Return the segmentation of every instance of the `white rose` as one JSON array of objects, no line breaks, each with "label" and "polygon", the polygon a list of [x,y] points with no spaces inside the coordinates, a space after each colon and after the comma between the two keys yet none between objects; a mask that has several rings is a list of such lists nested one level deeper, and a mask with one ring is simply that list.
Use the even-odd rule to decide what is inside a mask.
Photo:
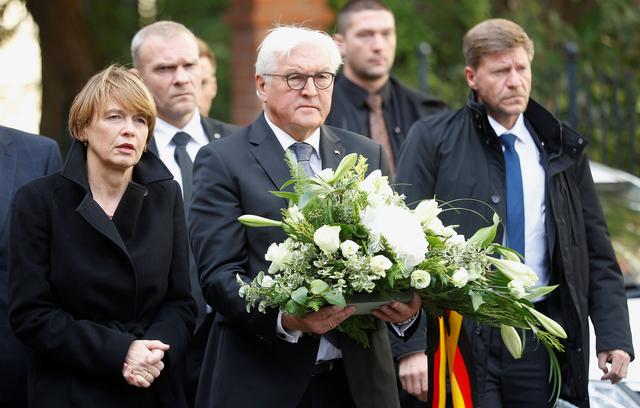
[{"label": "white rose", "polygon": [[348,258],[355,255],[360,247],[358,244],[353,241],[349,240],[347,240],[340,244],[340,248],[343,256],[346,258]]},{"label": "white rose", "polygon": [[297,205],[293,205],[287,209],[287,212],[290,219],[295,223],[299,223],[303,221],[304,221],[304,216]]},{"label": "white rose", "polygon": [[417,289],[423,289],[429,286],[431,280],[431,276],[427,271],[418,269],[411,273],[410,282],[411,286]]},{"label": "white rose", "polygon": [[274,279],[270,276],[266,275],[262,277],[261,286],[265,288],[269,288],[273,286],[275,283]]},{"label": "white rose", "polygon": [[291,253],[286,249],[284,244],[280,244],[272,243],[269,247],[265,256],[265,260],[270,261],[271,265],[269,266],[268,273],[273,274],[285,268],[286,264],[291,258]]},{"label": "white rose", "polygon": [[372,257],[370,261],[370,265],[372,272],[376,275],[383,277],[385,276],[385,271],[392,267],[392,263],[389,259],[382,255],[378,255],[373,257]]},{"label": "white rose", "polygon": [[334,171],[330,168],[326,168],[317,173],[316,177],[317,177],[328,183],[328,182],[332,181],[332,180],[334,176]]},{"label": "white rose", "polygon": [[517,279],[514,279],[509,282],[507,286],[512,296],[516,298],[516,299],[520,299],[525,296],[526,293],[525,290],[523,282]]},{"label": "white rose", "polygon": [[460,288],[464,287],[467,283],[469,279],[469,274],[466,268],[462,267],[457,270],[454,273],[451,278],[451,280],[454,286]]},{"label": "white rose", "polygon": [[414,212],[420,221],[424,225],[429,225],[429,224],[433,218],[438,216],[442,210],[438,206],[437,200],[427,200],[421,201],[415,209]]},{"label": "white rose", "polygon": [[314,241],[323,252],[328,253],[333,253],[337,251],[340,245],[339,234],[341,229],[340,226],[332,226],[324,225],[316,230],[313,236]]}]

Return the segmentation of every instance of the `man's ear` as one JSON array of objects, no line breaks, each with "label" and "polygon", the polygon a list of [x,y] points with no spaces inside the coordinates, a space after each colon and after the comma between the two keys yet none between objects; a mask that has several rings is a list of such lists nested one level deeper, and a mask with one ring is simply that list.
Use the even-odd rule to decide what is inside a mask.
[{"label": "man's ear", "polygon": [[476,74],[474,69],[468,66],[465,66],[464,71],[464,72],[469,88],[473,90],[477,90],[476,82]]},{"label": "man's ear", "polygon": [[255,78],[256,82],[256,92],[257,96],[261,99],[263,103],[266,102],[266,91],[265,93],[266,82],[264,77],[258,74],[257,73]]},{"label": "man's ear", "polygon": [[333,39],[337,46],[343,58],[344,58],[346,50],[345,49],[345,44],[344,40],[345,40],[343,35],[339,33],[337,33],[333,35]]}]

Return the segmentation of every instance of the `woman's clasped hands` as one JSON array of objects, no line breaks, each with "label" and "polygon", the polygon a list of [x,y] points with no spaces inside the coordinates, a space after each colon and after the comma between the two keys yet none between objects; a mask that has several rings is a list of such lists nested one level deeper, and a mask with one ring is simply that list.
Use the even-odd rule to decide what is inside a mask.
[{"label": "woman's clasped hands", "polygon": [[156,378],[158,378],[164,367],[163,359],[166,351],[168,351],[170,346],[158,340],[134,340],[131,344],[127,353],[123,367],[122,373],[125,380],[129,385],[146,388],[150,386]]}]

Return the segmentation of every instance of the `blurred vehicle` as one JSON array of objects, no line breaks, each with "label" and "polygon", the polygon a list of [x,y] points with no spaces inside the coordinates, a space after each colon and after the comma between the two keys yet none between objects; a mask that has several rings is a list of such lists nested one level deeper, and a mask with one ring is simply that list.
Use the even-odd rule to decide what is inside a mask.
[{"label": "blurred vehicle", "polygon": [[[640,178],[623,171],[609,167],[599,163],[591,162],[590,165],[592,173],[605,215],[616,255],[624,276],[635,353],[640,352]],[[622,382],[622,386],[613,386],[608,382],[599,381],[603,374],[597,364],[597,358],[593,349],[591,356],[589,378],[590,403],[593,408],[618,407],[640,407],[640,363],[633,361],[629,368],[627,379]],[[591,347],[595,346],[594,326],[590,325]]]}]

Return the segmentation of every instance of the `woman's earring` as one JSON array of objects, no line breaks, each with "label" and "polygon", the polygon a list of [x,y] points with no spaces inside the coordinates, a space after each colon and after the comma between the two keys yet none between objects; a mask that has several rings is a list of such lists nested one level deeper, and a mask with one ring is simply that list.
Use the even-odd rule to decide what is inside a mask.
[{"label": "woman's earring", "polygon": [[88,142],[85,138],[85,140],[81,140],[81,142],[85,148],[86,147],[88,146]]}]

